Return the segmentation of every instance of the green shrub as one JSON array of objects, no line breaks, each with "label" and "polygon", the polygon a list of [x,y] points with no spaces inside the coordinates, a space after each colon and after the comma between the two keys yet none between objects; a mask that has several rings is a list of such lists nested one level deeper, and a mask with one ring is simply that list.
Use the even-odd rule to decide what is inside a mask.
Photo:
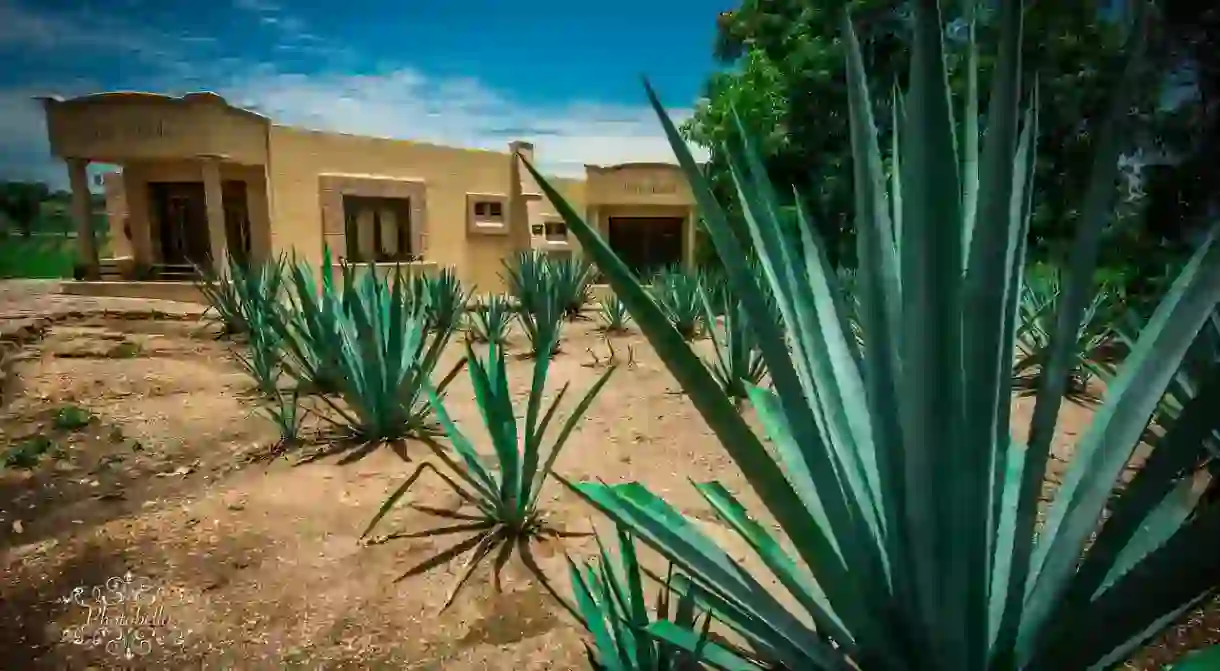
[{"label": "green shrub", "polygon": [[0,466],[10,469],[32,470],[39,464],[43,456],[52,452],[55,446],[51,439],[42,434],[23,440],[12,446],[5,449],[0,455]]}]

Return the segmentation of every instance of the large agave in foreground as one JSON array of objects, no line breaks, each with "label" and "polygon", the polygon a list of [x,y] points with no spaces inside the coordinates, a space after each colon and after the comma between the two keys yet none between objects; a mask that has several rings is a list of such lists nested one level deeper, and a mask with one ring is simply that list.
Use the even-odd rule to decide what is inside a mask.
[{"label": "large agave in foreground", "polygon": [[[1002,0],[992,9],[1001,29],[981,150],[973,21],[967,20],[969,96],[957,111],[949,93],[938,2],[911,2],[913,39],[909,91],[894,104],[893,179],[885,176],[858,43],[849,22],[844,23],[856,192],[857,297],[863,347],[853,347],[847,311],[817,227],[798,209],[799,251],[787,242],[779,199],[749,141],[733,140],[726,152],[745,218],[728,219],[674,126],[649,92],[694,193],[733,292],[749,316],[775,389],[750,388],[750,399],[772,444],[764,446],[671,322],[612,250],[539,173],[531,171],[736,464],[763,507],[757,523],[732,491],[711,482],[696,487],[716,515],[757,556],[754,570],[671,505],[639,484],[578,483],[573,490],[671,562],[698,587],[698,601],[752,650],[731,661],[704,659],[717,668],[742,668],[753,662],[784,669],[984,670],[1108,668],[1215,590],[1220,578],[1220,506],[1198,505],[1208,476],[1195,468],[1220,417],[1203,402],[1220,383],[1215,366],[1119,499],[1112,496],[1159,400],[1220,295],[1220,247],[1210,238],[1193,257],[1146,325],[1084,434],[1040,526],[1039,501],[1057,421],[1117,176],[1120,129],[1132,87],[1120,84],[1096,142],[1097,152],[1026,444],[1010,437],[1011,368],[1032,192],[1037,98],[1021,102],[1022,5],[1018,0]],[[648,631],[668,643],[694,650],[697,633],[653,626]],[[1125,78],[1132,77],[1143,45],[1143,30],[1136,30]],[[760,283],[746,266],[748,254],[760,259],[766,278]],[[779,324],[768,318],[767,291],[780,307]]]}]

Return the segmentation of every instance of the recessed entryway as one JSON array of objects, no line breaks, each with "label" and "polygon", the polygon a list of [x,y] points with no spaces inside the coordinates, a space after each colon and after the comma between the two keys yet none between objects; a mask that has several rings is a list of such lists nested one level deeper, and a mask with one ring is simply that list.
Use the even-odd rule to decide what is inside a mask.
[{"label": "recessed entryway", "polygon": [[610,216],[607,223],[609,245],[628,266],[638,274],[647,274],[665,267],[681,263],[683,255],[683,233],[685,221],[683,217],[632,217]]}]

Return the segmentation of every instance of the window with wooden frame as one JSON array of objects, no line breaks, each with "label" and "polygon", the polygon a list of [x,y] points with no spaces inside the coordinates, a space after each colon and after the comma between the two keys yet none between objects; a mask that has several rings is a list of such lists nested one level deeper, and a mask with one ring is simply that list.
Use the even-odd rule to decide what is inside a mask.
[{"label": "window with wooden frame", "polygon": [[390,263],[415,261],[419,259],[412,247],[410,198],[386,198],[351,196],[343,196],[346,246],[346,260],[353,263],[380,262]]}]

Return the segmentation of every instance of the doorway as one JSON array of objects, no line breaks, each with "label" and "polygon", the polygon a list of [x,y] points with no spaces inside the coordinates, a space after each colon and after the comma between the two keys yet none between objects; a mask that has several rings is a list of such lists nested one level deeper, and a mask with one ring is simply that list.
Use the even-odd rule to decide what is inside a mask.
[{"label": "doorway", "polygon": [[222,195],[225,224],[227,253],[243,268],[248,267],[251,254],[251,226],[249,216],[246,182],[237,180],[227,180],[222,183]]},{"label": "doorway", "polygon": [[183,266],[193,264],[207,266],[211,261],[211,252],[208,234],[205,194],[202,182],[156,182],[148,184],[152,219],[155,234],[159,240],[160,262],[168,266]]},{"label": "doorway", "polygon": [[[205,191],[203,182],[153,182],[148,184],[152,211],[152,222],[159,241],[161,263],[167,266],[208,265],[212,260]],[[222,183],[222,194],[227,252],[243,267],[249,262],[251,245],[250,225],[246,183],[238,180],[227,180]]]},{"label": "doorway", "polygon": [[643,277],[666,267],[682,263],[684,218],[679,217],[612,217],[608,221],[608,244],[626,265],[632,269],[638,276]]}]

